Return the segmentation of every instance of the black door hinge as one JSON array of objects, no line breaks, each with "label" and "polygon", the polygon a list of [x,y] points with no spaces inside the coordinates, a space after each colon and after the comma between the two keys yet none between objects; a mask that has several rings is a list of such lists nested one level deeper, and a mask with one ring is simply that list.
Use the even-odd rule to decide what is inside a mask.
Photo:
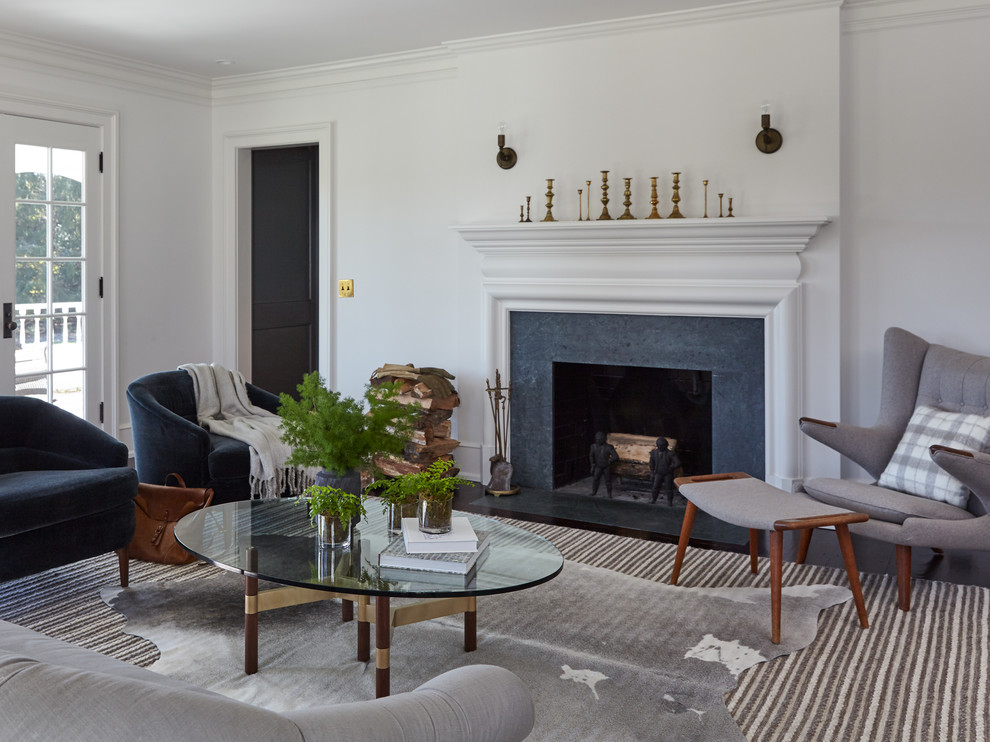
[{"label": "black door hinge", "polygon": [[102,401],[99,405],[99,421],[101,424],[104,423],[104,404]]},{"label": "black door hinge", "polygon": [[104,172],[104,156],[103,152],[99,152],[99,159],[98,163],[99,165],[99,172],[102,173]]},{"label": "black door hinge", "polygon": [[98,282],[98,290],[99,298],[104,298],[104,280],[101,275]]}]

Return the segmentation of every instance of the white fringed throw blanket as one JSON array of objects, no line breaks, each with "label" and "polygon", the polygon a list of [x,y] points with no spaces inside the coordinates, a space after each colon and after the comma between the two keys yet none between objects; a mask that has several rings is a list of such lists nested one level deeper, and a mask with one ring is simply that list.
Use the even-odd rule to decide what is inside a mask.
[{"label": "white fringed throw blanket", "polygon": [[288,467],[285,462],[292,449],[281,441],[281,417],[251,403],[243,374],[214,364],[186,364],[179,367],[189,373],[192,379],[196,398],[198,423],[208,431],[244,442],[249,446],[251,467],[249,479],[252,497],[277,498],[287,490],[297,494],[313,483],[317,469]]}]

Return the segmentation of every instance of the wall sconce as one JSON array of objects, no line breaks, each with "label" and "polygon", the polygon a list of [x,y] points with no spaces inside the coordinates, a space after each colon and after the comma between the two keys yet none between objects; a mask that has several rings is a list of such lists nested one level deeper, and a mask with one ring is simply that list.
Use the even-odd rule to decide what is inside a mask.
[{"label": "wall sconce", "polygon": [[756,146],[763,153],[770,154],[779,150],[782,144],[782,136],[780,132],[770,127],[770,108],[769,104],[763,104],[762,109],[761,124],[762,128],[756,138]]},{"label": "wall sconce", "polygon": [[505,122],[500,122],[497,128],[498,138],[497,138],[499,150],[496,159],[497,164],[503,169],[510,169],[517,163],[517,154],[513,149],[505,146],[505,136],[508,126]]}]

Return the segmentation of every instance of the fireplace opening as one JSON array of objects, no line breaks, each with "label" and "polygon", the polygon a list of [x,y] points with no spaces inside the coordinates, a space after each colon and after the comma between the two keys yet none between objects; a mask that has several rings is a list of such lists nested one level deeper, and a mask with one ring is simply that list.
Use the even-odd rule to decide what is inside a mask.
[{"label": "fireplace opening", "polygon": [[552,376],[553,444],[553,489],[561,489],[576,484],[587,487],[591,477],[589,451],[597,433],[604,433],[615,443],[621,459],[613,468],[616,490],[646,491],[650,489],[648,453],[660,436],[673,441],[681,466],[679,474],[689,475],[712,473],[712,372],[707,370],[554,362]]}]

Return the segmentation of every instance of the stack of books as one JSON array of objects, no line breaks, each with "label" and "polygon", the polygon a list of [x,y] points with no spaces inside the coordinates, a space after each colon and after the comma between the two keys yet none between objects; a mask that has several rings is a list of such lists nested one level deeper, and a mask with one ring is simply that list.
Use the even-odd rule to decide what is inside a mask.
[{"label": "stack of books", "polygon": [[379,555],[379,567],[469,576],[477,566],[478,560],[488,546],[489,535],[487,531],[475,531],[466,517],[453,517],[452,530],[444,534],[430,534],[419,531],[416,518],[404,518],[402,524],[402,538],[395,538]]}]

